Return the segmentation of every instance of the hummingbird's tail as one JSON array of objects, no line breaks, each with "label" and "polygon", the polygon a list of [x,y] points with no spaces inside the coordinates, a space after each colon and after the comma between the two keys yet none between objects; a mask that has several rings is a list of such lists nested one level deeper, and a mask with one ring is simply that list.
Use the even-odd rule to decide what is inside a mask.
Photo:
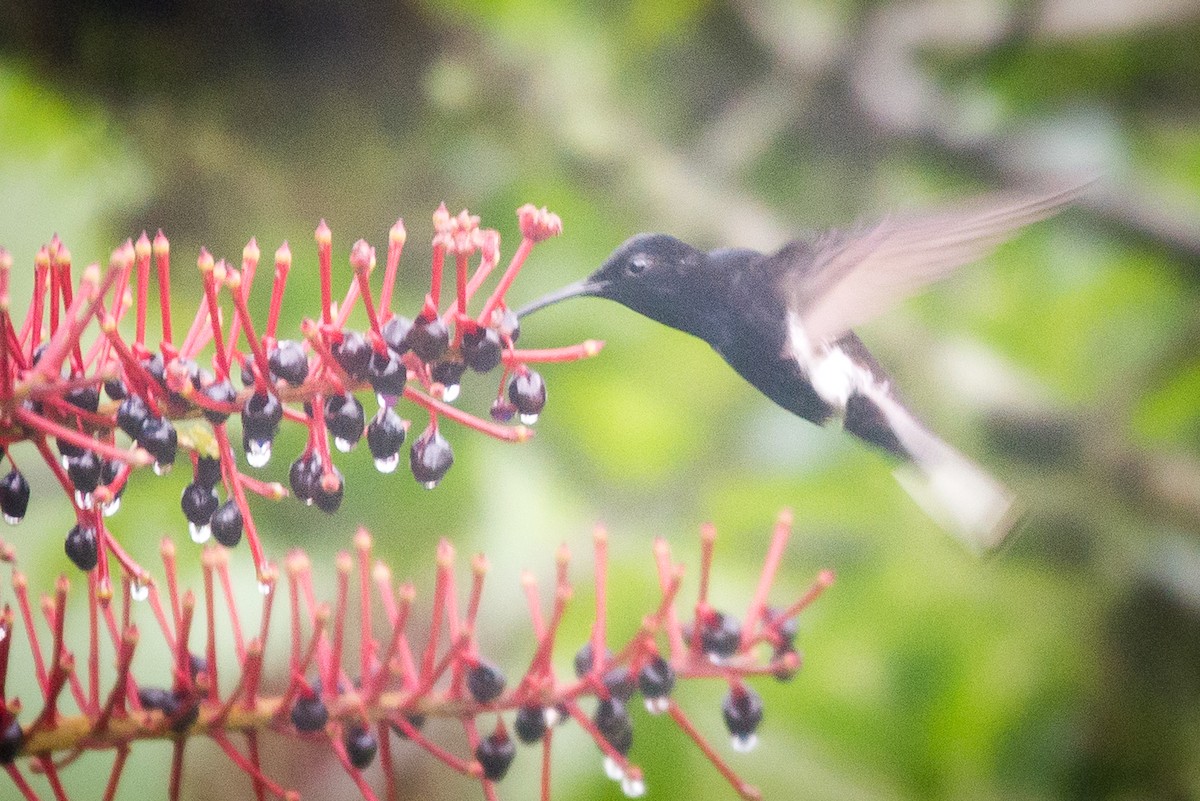
[{"label": "hummingbird's tail", "polygon": [[900,457],[903,463],[894,470],[897,480],[930,517],[959,538],[971,549],[978,552],[989,552],[1000,546],[1019,521],[1021,514],[1014,495],[985,471],[928,430],[883,385],[866,388],[847,403],[844,428],[859,437]]}]

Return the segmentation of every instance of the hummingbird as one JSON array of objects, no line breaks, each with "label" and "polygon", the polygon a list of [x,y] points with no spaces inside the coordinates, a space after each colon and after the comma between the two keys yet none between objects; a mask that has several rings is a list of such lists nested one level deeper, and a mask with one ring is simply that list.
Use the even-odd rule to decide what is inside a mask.
[{"label": "hummingbird", "polygon": [[894,457],[896,479],[931,517],[975,551],[989,551],[999,546],[1021,517],[1014,495],[992,476],[929,430],[902,401],[892,380],[853,330],[924,287],[981,258],[1029,224],[1048,218],[1077,197],[1085,185],[1071,184],[1035,191],[1000,193],[968,200],[940,210],[894,215],[872,224],[829,230],[789,242],[771,254],[741,247],[703,251],[665,233],[640,233],[623,242],[592,275],[534,301],[517,312],[519,318],[572,297],[595,297],[613,300],[642,315],[706,341],[742,377],[780,407],[820,426],[838,427]]}]

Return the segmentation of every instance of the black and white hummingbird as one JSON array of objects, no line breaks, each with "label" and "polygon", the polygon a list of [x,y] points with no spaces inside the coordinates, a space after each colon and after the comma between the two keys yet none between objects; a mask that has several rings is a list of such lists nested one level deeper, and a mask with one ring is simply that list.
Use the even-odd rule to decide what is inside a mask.
[{"label": "black and white hummingbird", "polygon": [[995,194],[937,211],[889,217],[875,224],[825,232],[790,242],[772,254],[741,248],[701,251],[665,233],[642,233],[627,240],[590,276],[529,304],[518,312],[519,317],[571,297],[590,296],[610,299],[652,319],[705,340],[741,376],[782,408],[819,425],[836,425],[899,459],[895,477],[930,516],[976,551],[998,547],[1019,519],[1014,495],[990,475],[928,430],[902,403],[890,378],[851,329],[926,286],[983,257],[1025,225],[1050,217],[1077,196],[1084,186],[1074,184],[1036,192]]}]

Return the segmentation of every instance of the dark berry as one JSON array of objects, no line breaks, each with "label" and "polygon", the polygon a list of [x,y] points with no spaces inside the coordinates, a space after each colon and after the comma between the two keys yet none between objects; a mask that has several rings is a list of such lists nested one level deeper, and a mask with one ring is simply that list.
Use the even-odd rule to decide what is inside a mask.
[{"label": "dark berry", "polygon": [[24,737],[24,733],[15,715],[10,716],[9,711],[0,712],[0,719],[8,717],[7,721],[0,730],[0,765],[7,765],[12,763],[20,752]]},{"label": "dark berry", "polygon": [[371,354],[371,348],[366,338],[360,333],[353,331],[343,332],[342,340],[331,347],[331,352],[335,359],[348,376],[356,382],[363,380],[366,376]]},{"label": "dark berry", "polygon": [[435,487],[441,480],[453,464],[453,452],[449,443],[436,428],[428,428],[412,445],[410,453],[410,465],[414,478],[429,490]]},{"label": "dark berry", "polygon": [[367,442],[377,467],[389,466],[394,469],[396,458],[406,436],[406,428],[402,420],[391,407],[387,407],[373,418],[366,431]]},{"label": "dark berry", "polygon": [[[441,384],[449,390],[458,386],[467,366],[461,361],[446,359],[435,362],[431,368],[431,376],[433,380]],[[451,401],[456,396],[448,391]]]},{"label": "dark berry", "polygon": [[121,379],[111,379],[104,382],[104,390],[110,399],[118,401],[124,400],[128,395],[128,389],[125,384]]},{"label": "dark berry", "polygon": [[205,456],[200,456],[197,460],[195,467],[194,476],[195,482],[204,486],[211,488],[215,487],[222,479],[220,458]]},{"label": "dark berry", "polygon": [[719,612],[715,612],[701,624],[701,645],[704,652],[713,658],[725,659],[734,655],[740,646],[741,638],[741,631],[739,622],[733,617]]},{"label": "dark berry", "polygon": [[56,448],[63,459],[67,459],[80,456],[84,453],[85,449],[66,439],[58,438],[55,440]]},{"label": "dark berry", "polygon": [[13,469],[0,480],[0,510],[8,523],[16,525],[25,516],[29,501],[31,492],[29,483],[18,470]]},{"label": "dark berry", "polygon": [[119,404],[116,416],[116,421],[119,428],[132,439],[137,439],[146,420],[150,416],[150,411],[144,399],[138,395],[129,395]]},{"label": "dark berry", "polygon": [[309,369],[307,357],[301,344],[295,341],[286,340],[278,342],[275,348],[268,354],[268,361],[269,367],[273,374],[293,387],[298,387],[302,385],[308,376]]},{"label": "dark berry", "polygon": [[546,723],[545,710],[538,706],[524,706],[517,710],[514,720],[514,729],[518,739],[523,743],[530,744],[538,741],[544,736],[546,729]]},{"label": "dark berry", "polygon": [[505,423],[511,420],[517,412],[517,407],[507,399],[499,396],[493,403],[489,411],[491,417],[498,422]]},{"label": "dark berry", "polygon": [[613,697],[628,702],[636,690],[636,684],[628,666],[618,666],[608,671],[605,675],[603,681],[606,688]]},{"label": "dark berry", "polygon": [[153,354],[143,361],[143,367],[159,386],[165,388],[166,384],[165,375],[165,363],[161,354]]},{"label": "dark berry", "polygon": [[[201,390],[204,396],[214,403],[224,406],[229,406],[236,402],[236,391],[229,379],[211,382]],[[204,415],[214,426],[225,422],[229,416],[230,412],[205,409]]]},{"label": "dark berry", "polygon": [[440,358],[445,352],[449,345],[449,332],[447,327],[438,316],[428,319],[419,316],[413,323],[405,337],[405,345],[423,362],[433,362]]},{"label": "dark berry", "polygon": [[277,397],[268,393],[256,393],[247,399],[243,406],[242,419],[244,430],[253,440],[269,440],[273,439],[283,415],[283,409]]},{"label": "dark berry", "polygon": [[386,350],[383,354],[373,350],[369,364],[367,378],[376,393],[389,396],[398,396],[402,394],[407,382],[407,369],[397,355],[390,350]]},{"label": "dark berry", "polygon": [[213,537],[222,545],[232,548],[239,543],[243,532],[243,516],[234,499],[229,499],[217,507],[211,516],[210,524]]},{"label": "dark berry", "polygon": [[613,748],[619,753],[623,755],[628,753],[632,745],[633,738],[632,723],[625,703],[617,698],[602,699],[598,705],[594,718],[594,722],[597,728]]},{"label": "dark berry", "polygon": [[85,496],[91,494],[99,484],[103,462],[100,456],[92,451],[83,451],[80,455],[67,458],[67,473],[76,491]]},{"label": "dark berry", "polygon": [[77,408],[94,414],[98,410],[99,404],[99,389],[93,386],[82,386],[70,390],[64,396],[64,400]]},{"label": "dark berry", "polygon": [[143,424],[142,430],[136,439],[138,444],[152,455],[159,466],[164,467],[173,464],[177,453],[178,439],[177,432],[170,422],[161,417],[148,417]]},{"label": "dark berry", "polygon": [[315,452],[303,454],[293,462],[289,471],[289,483],[296,498],[308,504],[313,503],[315,497],[320,490],[321,468],[320,461]]},{"label": "dark berry", "polygon": [[408,350],[407,336],[413,324],[411,320],[401,316],[393,316],[382,328],[382,337],[388,348],[395,352],[398,357]]},{"label": "dark berry", "polygon": [[474,372],[485,373],[490,371],[499,365],[502,353],[502,345],[500,336],[494,329],[483,327],[478,327],[464,334],[462,342],[462,355],[465,362]]},{"label": "dark berry", "polygon": [[[110,486],[117,478],[121,469],[121,464],[115,461],[107,460],[102,460],[100,476],[100,486]],[[124,485],[117,493],[118,496],[124,492]]]},{"label": "dark berry", "polygon": [[344,452],[349,450],[362,436],[365,425],[365,417],[362,405],[353,394],[333,395],[326,399],[324,410],[326,426],[335,439],[335,445]]},{"label": "dark berry", "polygon": [[774,628],[779,636],[780,641],[777,647],[777,651],[785,651],[792,650],[798,631],[798,621],[795,615],[779,623],[777,619],[782,610],[769,607],[764,612],[765,621],[768,625]]},{"label": "dark berry", "polygon": [[482,767],[485,778],[493,781],[497,781],[503,778],[514,760],[516,753],[516,747],[505,731],[499,729],[480,741],[475,753],[476,759]]},{"label": "dark berry", "polygon": [[178,700],[174,693],[163,688],[142,686],[138,691],[138,698],[143,709],[163,712],[165,716],[170,717],[177,713],[179,708]]},{"label": "dark berry", "polygon": [[328,514],[334,514],[340,506],[344,493],[344,478],[337,468],[333,467],[331,471],[331,479],[334,483],[332,489],[327,489],[325,483],[327,479],[318,471],[315,491],[311,499],[317,507]]},{"label": "dark berry", "polygon": [[658,655],[641,667],[638,674],[638,686],[642,694],[648,699],[666,698],[670,694],[675,684],[676,676],[672,667],[662,656]]},{"label": "dark berry", "polygon": [[[577,651],[574,657],[573,665],[576,676],[580,678],[592,672],[594,665],[594,652],[592,642],[590,639]],[[613,658],[612,650],[606,647],[604,657],[600,664],[602,669],[605,663]]]},{"label": "dark berry", "polygon": [[184,488],[181,498],[181,507],[186,519],[197,527],[207,524],[219,505],[219,500],[214,489],[199,482],[193,482]]},{"label": "dark berry", "polygon": [[95,568],[98,563],[98,549],[97,534],[94,528],[77,524],[70,529],[65,542],[65,553],[80,570],[86,572]]},{"label": "dark berry", "polygon": [[505,687],[506,681],[504,675],[499,668],[490,663],[481,661],[468,672],[466,678],[467,687],[475,700],[484,704],[491,702],[501,695]]},{"label": "dark berry", "polygon": [[722,712],[726,727],[733,737],[740,740],[746,740],[755,733],[763,717],[763,704],[760,696],[751,688],[744,686],[732,687],[722,703]]},{"label": "dark berry", "polygon": [[328,720],[328,711],[318,694],[314,693],[309,697],[297,697],[291,712],[291,719],[296,729],[303,732],[315,732],[324,728]]},{"label": "dark berry", "polygon": [[547,396],[545,384],[540,374],[531,370],[527,370],[514,376],[508,387],[508,397],[523,417],[534,418],[542,411],[545,405]]},{"label": "dark berry", "polygon": [[351,724],[346,728],[345,739],[345,746],[349,760],[354,767],[360,770],[366,769],[374,761],[378,748],[378,742],[374,734],[368,729],[356,724]]}]

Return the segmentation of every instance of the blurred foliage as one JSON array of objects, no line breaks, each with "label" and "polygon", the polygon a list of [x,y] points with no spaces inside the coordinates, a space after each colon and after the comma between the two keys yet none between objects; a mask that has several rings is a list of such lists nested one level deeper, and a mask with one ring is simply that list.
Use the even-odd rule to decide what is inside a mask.
[{"label": "blurred foliage", "polygon": [[[934,528],[892,481],[884,457],[783,414],[739,381],[705,345],[597,300],[546,311],[527,326],[525,343],[550,345],[592,336],[609,342],[599,359],[546,370],[551,400],[532,444],[508,447],[452,430],[458,464],[436,492],[424,492],[405,474],[377,476],[362,453],[341,460],[348,496],[336,519],[288,502],[255,508],[272,553],[302,545],[324,562],[365,523],[395,566],[428,593],[435,539],[450,535],[462,553],[487,551],[495,566],[481,638],[502,662],[522,663],[528,621],[512,617],[521,567],[549,576],[552,548],[568,541],[586,585],[590,525],[606,520],[616,556],[612,625],[628,633],[655,589],[649,543],[658,534],[694,558],[696,525],[712,519],[720,530],[717,598],[734,606],[748,599],[776,509],[794,506],[799,528],[782,586],[798,592],[821,566],[837,569],[840,581],[801,622],[807,665],[790,685],[769,685],[762,747],[736,764],[770,798],[1200,798],[1200,250],[1187,250],[1200,231],[1200,15],[1188,3],[1114,1],[1095,13],[1083,2],[862,3],[858,2],[465,2],[43,2],[12,0],[0,9],[0,238],[21,266],[57,230],[81,262],[100,261],[126,236],[161,227],[172,237],[180,310],[195,308],[198,283],[186,266],[202,244],[229,259],[254,235],[267,255],[286,238],[297,256],[283,325],[294,326],[317,306],[312,228],[327,218],[338,254],[363,235],[380,247],[397,214],[410,227],[399,304],[414,310],[424,289],[429,214],[440,201],[470,208],[514,244],[516,206],[531,201],[562,214],[566,235],[539,247],[513,297],[531,297],[589,272],[628,234],[665,229],[703,245],[774,246],[801,231],[1029,178],[1012,165],[1089,165],[1106,173],[1109,199],[1039,226],[991,259],[869,326],[862,334],[930,424],[1017,488],[1030,509],[1023,535],[1002,554],[980,562]],[[718,775],[662,721],[640,718],[633,757],[645,765],[653,799],[712,797]],[[164,533],[188,547],[175,502],[186,478],[139,475],[116,527],[137,557],[151,564]],[[26,524],[11,537],[36,587],[66,567],[59,544],[70,513],[43,473]],[[554,767],[561,798],[617,798],[592,747],[565,734]],[[201,751],[188,762],[188,799],[244,797],[248,784]],[[336,766],[298,753],[274,756],[314,799],[352,791]],[[413,797],[455,797],[475,790],[426,759],[407,764]],[[166,774],[167,749],[142,748],[120,798],[136,798]],[[916,101],[888,86],[898,76],[919,78],[939,94],[912,128],[898,122]],[[690,688],[682,701],[718,740],[720,688]],[[512,797],[533,786],[537,761],[523,753],[504,788]],[[579,593],[565,639],[585,639],[590,595]],[[301,442],[293,430],[267,473],[278,479]],[[492,386],[467,386],[461,405],[483,411]],[[895,50],[911,75],[870,66]],[[83,787],[95,779],[82,764],[66,776]]]}]

